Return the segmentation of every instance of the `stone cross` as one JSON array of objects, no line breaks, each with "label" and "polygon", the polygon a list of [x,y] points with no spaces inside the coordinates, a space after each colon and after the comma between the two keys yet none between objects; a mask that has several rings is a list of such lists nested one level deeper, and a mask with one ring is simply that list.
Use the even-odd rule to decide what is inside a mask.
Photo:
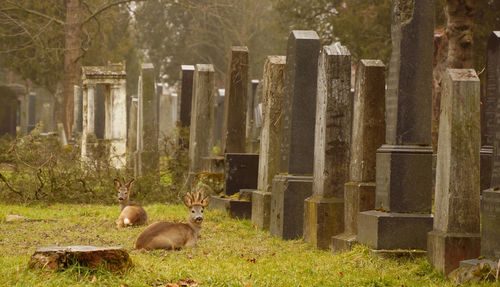
[{"label": "stone cross", "polygon": [[248,48],[243,46],[233,46],[231,49],[230,61],[227,72],[224,109],[224,121],[222,139],[222,147],[221,149],[223,153],[244,153],[246,140],[246,116],[247,110],[248,78],[248,70],[249,66],[248,57]]},{"label": "stone cross", "polygon": [[295,30],[290,33],[287,46],[285,89],[281,113],[280,150],[280,175],[274,176],[271,199],[271,208],[270,231],[271,235],[280,237],[284,239],[291,239],[301,237],[303,233],[303,222],[304,200],[312,194],[312,177],[314,157],[314,139],[316,104],[316,96],[318,61],[320,46],[319,38],[316,32],[308,30]]},{"label": "stone cross", "polygon": [[434,228],[428,235],[428,260],[439,270],[446,274],[459,267],[460,260],[476,258],[480,255],[480,184],[479,180],[480,164],[479,154],[481,145],[480,122],[480,83],[475,71],[471,69],[447,69],[444,79],[444,86],[441,101],[441,108],[439,132],[435,197]]},{"label": "stone cross", "polygon": [[351,85],[351,56],[349,50],[338,42],[328,46],[324,46],[322,52],[319,57],[318,70],[314,152],[313,195],[305,200],[304,211],[304,239],[321,249],[328,249],[332,236],[342,233],[344,227],[344,184],[348,181],[351,142],[352,98],[350,93]]},{"label": "stone cross", "polygon": [[376,169],[376,191],[375,210],[361,212],[358,216],[358,240],[362,243],[380,249],[426,249],[427,234],[432,228],[432,178],[431,115],[433,43],[434,20],[434,4],[432,0],[394,0],[392,4],[392,25],[391,29],[392,49],[387,85],[386,108],[386,140],[384,145],[377,150]]},{"label": "stone cross", "polygon": [[261,134],[260,145],[258,179],[257,189],[252,193],[252,222],[257,226],[264,229],[269,229],[270,217],[270,208],[272,184],[273,177],[279,172],[280,155],[281,110],[284,91],[286,60],[286,56],[268,56],[264,65],[263,80],[263,120]]},{"label": "stone cross", "polygon": [[338,251],[345,250],[350,248],[357,235],[357,217],[359,212],[373,209],[375,205],[376,151],[384,142],[385,138],[385,65],[379,60],[361,60],[357,67],[354,100],[350,165],[349,180],[344,186],[344,233],[332,238],[332,251]]},{"label": "stone cross", "polygon": [[214,116],[215,74],[213,65],[209,64],[196,64],[193,79],[193,97],[191,115],[190,135],[189,154],[189,168],[191,177],[196,173],[201,171],[202,158],[210,155],[212,150],[212,131]]}]

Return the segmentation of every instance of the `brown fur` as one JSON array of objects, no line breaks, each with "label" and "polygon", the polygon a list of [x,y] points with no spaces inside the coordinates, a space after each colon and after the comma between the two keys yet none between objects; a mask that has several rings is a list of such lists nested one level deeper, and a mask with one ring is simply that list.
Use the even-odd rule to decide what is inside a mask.
[{"label": "brown fur", "polygon": [[190,216],[187,223],[158,222],[150,225],[141,233],[135,243],[135,249],[145,249],[149,250],[158,249],[169,249],[167,250],[193,247],[197,247],[197,240],[200,235],[203,210],[208,204],[210,199],[208,197],[202,200],[204,192],[200,191],[195,198],[194,192],[188,193],[183,200],[190,211]]},{"label": "brown fur", "polygon": [[[115,221],[118,227],[131,226],[143,225],[147,223],[147,215],[145,210],[140,206],[130,201],[129,198],[130,190],[134,181],[134,180],[130,181],[127,185],[123,185],[115,178],[114,182],[116,189],[117,187],[121,211],[119,218]],[[128,218],[128,223],[124,222]]]}]

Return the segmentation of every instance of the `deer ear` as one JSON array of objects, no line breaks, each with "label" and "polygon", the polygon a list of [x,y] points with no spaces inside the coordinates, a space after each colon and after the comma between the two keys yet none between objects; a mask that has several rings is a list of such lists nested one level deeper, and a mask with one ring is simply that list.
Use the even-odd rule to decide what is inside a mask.
[{"label": "deer ear", "polygon": [[133,179],[128,183],[126,185],[127,189],[130,190],[133,184],[134,182],[135,184],[135,179]]},{"label": "deer ear", "polygon": [[204,198],[201,202],[201,203],[203,207],[207,207],[209,204],[210,200],[210,196],[208,196]]},{"label": "deer ear", "polygon": [[118,179],[114,179],[114,185],[116,189],[120,189],[121,185],[121,184]]},{"label": "deer ear", "polygon": [[184,198],[184,203],[189,209],[192,205],[192,200],[189,194],[189,193],[185,195]]}]

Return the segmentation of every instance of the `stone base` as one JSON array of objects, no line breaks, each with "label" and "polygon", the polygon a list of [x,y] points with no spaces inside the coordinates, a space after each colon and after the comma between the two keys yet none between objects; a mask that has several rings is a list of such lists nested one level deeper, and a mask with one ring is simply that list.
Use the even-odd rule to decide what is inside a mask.
[{"label": "stone base", "polygon": [[427,233],[433,230],[433,218],[432,214],[420,214],[398,213],[381,212],[374,210],[362,212],[358,214],[358,241],[376,249],[419,249],[426,250],[427,246]]},{"label": "stone base", "polygon": [[237,193],[242,189],[256,189],[257,187],[258,174],[259,156],[258,154],[230,153],[226,153],[224,161],[225,169],[224,171],[225,175],[224,192],[227,196]]},{"label": "stone base", "polygon": [[216,196],[211,196],[209,205],[209,209],[214,210],[219,210],[224,213],[228,213],[231,218],[250,219],[252,210],[252,203],[249,201],[238,200],[229,198],[223,198]]},{"label": "stone base", "polygon": [[332,253],[347,251],[351,250],[355,244],[358,244],[357,237],[355,234],[346,233],[342,233],[342,234],[334,236],[331,238],[331,242],[330,246]]},{"label": "stone base", "polygon": [[205,171],[215,173],[224,173],[224,156],[214,156],[210,157],[203,157],[202,159],[202,163],[201,167],[203,171]]},{"label": "stone base", "polygon": [[329,247],[332,236],[339,234],[344,230],[344,198],[325,198],[314,195],[304,200],[304,221],[303,234],[306,241],[321,249],[328,249]]},{"label": "stone base", "polygon": [[303,233],[304,205],[304,200],[312,194],[312,176],[276,175],[273,180],[271,203],[270,232],[272,236],[279,237],[283,239],[296,239],[302,237]]},{"label": "stone base", "polygon": [[482,194],[481,205],[481,254],[483,256],[490,259],[500,259],[500,190],[494,190],[498,188],[496,187],[490,189],[484,190]]},{"label": "stone base", "polygon": [[428,261],[434,265],[436,269],[445,273],[446,275],[460,266],[460,261],[467,259],[472,259],[480,256],[481,238],[479,233],[475,234],[459,233],[447,233],[436,231],[428,232],[427,248],[428,252]]},{"label": "stone base", "polygon": [[271,192],[265,192],[257,190],[254,190],[252,197],[252,214],[251,218],[254,225],[265,230],[269,230],[270,223],[271,201]]}]

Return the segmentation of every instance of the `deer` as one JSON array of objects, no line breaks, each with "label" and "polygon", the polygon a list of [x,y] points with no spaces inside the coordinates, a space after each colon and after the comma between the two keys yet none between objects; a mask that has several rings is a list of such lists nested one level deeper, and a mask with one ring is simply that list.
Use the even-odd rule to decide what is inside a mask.
[{"label": "deer", "polygon": [[129,200],[130,192],[132,186],[136,179],[132,179],[128,184],[122,185],[118,179],[114,179],[114,184],[118,192],[118,199],[120,204],[120,208],[121,212],[119,217],[116,221],[117,227],[135,226],[142,225],[146,224],[147,220],[147,215],[145,210],[140,206],[134,203]]},{"label": "deer", "polygon": [[189,210],[188,223],[158,222],[150,225],[140,234],[135,243],[135,249],[139,249],[152,250],[156,249],[177,250],[183,248],[188,248],[197,247],[197,239],[200,237],[201,225],[203,221],[203,214],[204,208],[208,206],[210,199],[209,195],[203,199],[203,190],[199,190],[196,195],[192,192],[188,192],[184,197],[184,203]]}]

